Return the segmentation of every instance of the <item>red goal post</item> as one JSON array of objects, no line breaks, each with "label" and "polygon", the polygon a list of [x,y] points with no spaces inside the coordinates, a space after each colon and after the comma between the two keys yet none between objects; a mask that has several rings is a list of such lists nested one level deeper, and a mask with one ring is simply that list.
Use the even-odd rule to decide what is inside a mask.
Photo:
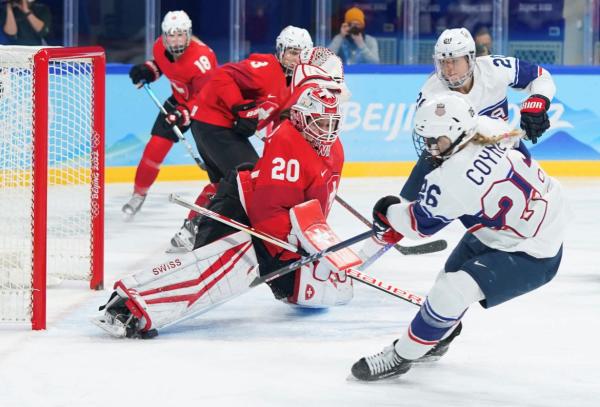
[{"label": "red goal post", "polygon": [[18,323],[31,321],[34,330],[46,329],[46,296],[47,278],[56,281],[69,279],[88,280],[91,289],[101,289],[103,284],[104,211],[104,135],[105,59],[104,50],[99,47],[85,47],[79,48],[2,46],[0,50],[0,223],[5,231],[0,238],[0,322]]}]

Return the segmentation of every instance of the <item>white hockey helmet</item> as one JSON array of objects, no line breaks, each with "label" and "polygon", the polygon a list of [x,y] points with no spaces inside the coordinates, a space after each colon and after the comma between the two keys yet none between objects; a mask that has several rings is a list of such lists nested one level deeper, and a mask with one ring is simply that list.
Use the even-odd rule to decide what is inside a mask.
[{"label": "white hockey helmet", "polygon": [[[180,56],[189,45],[192,35],[192,22],[188,15],[182,10],[176,11],[169,11],[165,16],[161,24],[163,43],[166,49],[174,56]],[[168,35],[173,35],[179,33],[186,33],[186,39],[184,43],[170,44],[167,38]]]},{"label": "white hockey helmet", "polygon": [[[465,28],[455,28],[453,29],[446,29],[439,37],[435,45],[433,58],[437,75],[449,88],[453,89],[461,87],[472,77],[475,64],[476,48],[475,43],[469,31]],[[447,59],[454,59],[459,57],[466,57],[468,64],[468,69],[466,73],[458,78],[451,80],[444,75],[443,68],[443,61]]]},{"label": "white hockey helmet", "polygon": [[290,118],[291,122],[298,131],[302,132],[304,137],[311,145],[320,156],[328,157],[330,153],[331,147],[337,139],[339,134],[341,117],[338,97],[327,89],[316,86],[305,89],[299,96],[295,104],[290,107]]},{"label": "white hockey helmet", "polygon": [[419,157],[426,148],[438,163],[448,158],[455,153],[475,135],[477,123],[477,117],[473,107],[466,98],[454,92],[440,94],[424,102],[415,113],[413,133],[413,142]]},{"label": "white hockey helmet", "polygon": [[285,69],[286,76],[291,76],[295,64],[291,66],[284,63],[284,54],[287,49],[295,49],[302,50],[313,47],[313,43],[309,32],[305,29],[289,25],[283,29],[276,39],[276,56]]},{"label": "white hockey helmet", "polygon": [[344,73],[343,64],[340,58],[328,48],[317,46],[318,47],[305,48],[300,54],[300,63],[318,66],[329,74],[336,83],[344,83]]}]

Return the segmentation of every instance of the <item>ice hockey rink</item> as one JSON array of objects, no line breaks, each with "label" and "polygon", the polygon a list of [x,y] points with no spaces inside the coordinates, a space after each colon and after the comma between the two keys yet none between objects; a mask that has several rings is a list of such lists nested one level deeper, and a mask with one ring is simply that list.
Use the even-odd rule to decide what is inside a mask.
[{"label": "ice hockey rink", "polygon": [[[0,406],[179,406],[370,406],[600,406],[600,267],[597,257],[600,252],[600,221],[596,215],[600,207],[600,179],[561,179],[570,199],[573,213],[561,267],[556,278],[545,287],[489,310],[474,305],[464,316],[464,328],[446,356],[437,362],[417,366],[399,379],[366,384],[348,379],[351,365],[360,357],[380,351],[402,332],[418,309],[413,305],[356,282],[355,298],[349,305],[323,312],[301,312],[275,300],[264,285],[198,318],[163,331],[153,340],[112,339],[88,321],[107,299],[114,281],[160,258],[187,211],[166,200],[171,191],[193,200],[199,183],[157,183],[133,223],[123,223],[119,209],[130,195],[130,184],[107,184],[106,207],[105,291],[89,292],[83,283],[65,282],[49,290],[47,331],[33,332],[27,327],[0,326]],[[417,294],[425,294],[464,229],[456,223],[435,237],[448,239],[449,248],[440,253],[408,257],[391,250],[366,272]],[[399,192],[403,178],[344,179],[339,194],[367,216],[373,203],[382,195]],[[365,226],[336,204],[329,221],[343,239],[367,230]]]}]

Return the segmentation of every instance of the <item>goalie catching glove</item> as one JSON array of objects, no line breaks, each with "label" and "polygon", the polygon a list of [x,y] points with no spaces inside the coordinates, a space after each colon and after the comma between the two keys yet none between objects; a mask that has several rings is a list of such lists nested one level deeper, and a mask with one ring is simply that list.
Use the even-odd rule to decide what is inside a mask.
[{"label": "goalie catching glove", "polygon": [[531,95],[522,105],[520,113],[521,113],[520,127],[526,132],[527,137],[533,144],[537,144],[537,140],[550,126],[550,124],[547,112],[550,106],[550,100],[545,96],[538,94]]},{"label": "goalie catching glove", "polygon": [[373,227],[372,225],[373,232],[376,238],[381,241],[390,244],[394,244],[400,241],[404,236],[393,229],[387,217],[388,208],[393,205],[401,203],[400,197],[394,196],[387,196],[378,200],[373,209]]}]

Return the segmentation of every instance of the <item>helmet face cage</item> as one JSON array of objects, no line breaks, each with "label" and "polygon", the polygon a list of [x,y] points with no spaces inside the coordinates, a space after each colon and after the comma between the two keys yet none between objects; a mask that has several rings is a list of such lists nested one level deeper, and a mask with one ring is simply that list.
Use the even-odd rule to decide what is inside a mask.
[{"label": "helmet face cage", "polygon": [[[192,24],[187,14],[183,11],[170,11],[165,16],[161,25],[163,35],[162,33],[163,44],[169,53],[177,57],[183,54],[191,42],[192,32]],[[168,37],[179,34],[185,34],[186,38],[184,42],[182,43],[171,44]]]},{"label": "helmet face cage", "polygon": [[276,54],[277,58],[284,68],[286,76],[291,76],[295,65],[290,66],[284,62],[284,54],[289,49],[296,49],[299,51],[313,47],[313,43],[310,35],[307,30],[292,26],[287,26],[280,33],[276,40]]},{"label": "helmet face cage", "polygon": [[324,89],[316,88],[312,88],[301,95],[297,103],[292,106],[290,112],[290,119],[292,123],[298,131],[302,132],[305,138],[320,156],[329,157],[331,147],[338,138],[340,130],[341,115],[339,112],[339,102],[336,96]]},{"label": "helmet face cage", "polygon": [[[476,50],[475,43],[469,31],[464,28],[458,29],[449,29],[444,31],[438,39],[435,45],[433,57],[437,76],[441,80],[451,89],[459,88],[465,84],[472,76],[474,71]],[[468,66],[467,72],[456,79],[452,80],[445,77],[443,68],[445,60],[454,60],[463,57],[466,59]]]},{"label": "helmet face cage", "polygon": [[[435,167],[438,167],[445,160],[452,156],[455,148],[462,143],[467,134],[465,131],[453,142],[450,142],[450,137],[444,135],[437,137],[430,137],[420,134],[417,129],[414,129],[412,135],[414,148],[419,158],[426,150],[429,154],[428,158]],[[449,147],[442,151],[440,151],[439,140],[446,137]]]}]

